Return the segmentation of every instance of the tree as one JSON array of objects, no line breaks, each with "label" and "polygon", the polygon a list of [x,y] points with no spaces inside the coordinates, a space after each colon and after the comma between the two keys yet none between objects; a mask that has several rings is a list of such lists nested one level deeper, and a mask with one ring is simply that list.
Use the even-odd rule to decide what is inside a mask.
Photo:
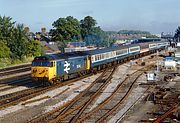
[{"label": "tree", "polygon": [[8,44],[8,46],[10,49],[12,53],[11,57],[17,59],[22,59],[24,55],[25,56],[27,53],[27,49],[28,39],[24,31],[24,28],[22,24],[18,24],[16,28],[13,29],[13,36],[11,40]]},{"label": "tree", "polygon": [[9,42],[12,37],[14,35],[12,34],[14,27],[15,22],[12,22],[12,18],[3,16],[2,18],[0,15],[0,39],[4,41],[6,42],[4,43],[8,43],[8,40]]},{"label": "tree", "polygon": [[9,58],[11,53],[9,46],[8,48],[8,43],[10,42],[12,37],[13,37],[13,33],[12,33],[13,31],[15,22],[12,22],[12,18],[3,16],[2,18],[0,15],[0,58]]},{"label": "tree", "polygon": [[91,35],[86,36],[85,39],[84,39],[87,45],[94,45],[98,47],[107,47],[111,46],[114,42],[115,41],[111,39],[108,33],[104,32],[98,25],[98,27],[94,27],[91,32]]},{"label": "tree", "polygon": [[53,23],[52,26],[56,29],[52,29],[50,32],[52,36],[53,40],[58,41],[64,42],[65,45],[65,41],[70,41],[74,38],[76,37],[78,39],[80,36],[80,26],[79,21],[75,18],[72,17],[72,16],[68,16],[65,18],[60,18]]},{"label": "tree", "polygon": [[57,20],[52,24],[54,28],[50,30],[50,35],[52,36],[52,40],[57,41],[58,41],[59,47],[63,49],[65,46],[66,48],[66,42],[68,41],[72,41],[80,39],[80,35],[82,37],[83,41],[85,41],[87,45],[95,45],[99,47],[101,47],[110,46],[113,42],[109,37],[107,33],[102,30],[99,26],[97,27],[96,25],[97,23],[95,19],[92,18],[94,17],[88,16],[87,16],[79,22],[79,21],[71,16],[69,16],[65,18],[60,18]]},{"label": "tree", "polygon": [[81,33],[82,38],[84,39],[87,35],[91,35],[95,26],[97,23],[95,19],[92,19],[94,18],[90,16],[86,16],[83,20],[80,21]]},{"label": "tree", "polygon": [[7,62],[10,63],[16,60],[21,60],[26,56],[35,56],[40,54],[41,50],[41,48],[40,43],[38,43],[34,41],[30,42],[32,41],[29,39],[28,40],[27,33],[29,32],[29,28],[28,27],[24,28],[25,27],[21,24],[16,24],[15,26],[15,22],[13,22],[11,17],[7,17],[3,16],[2,18],[0,15],[0,60],[3,61],[3,58],[7,58],[5,59],[11,62]]},{"label": "tree", "polygon": [[27,54],[27,55],[32,57],[33,56],[38,56],[42,54],[42,50],[40,42],[36,40],[31,40],[33,41],[29,41],[28,44],[27,51],[28,49]]},{"label": "tree", "polygon": [[174,37],[179,43],[180,40],[180,25],[176,30]]}]

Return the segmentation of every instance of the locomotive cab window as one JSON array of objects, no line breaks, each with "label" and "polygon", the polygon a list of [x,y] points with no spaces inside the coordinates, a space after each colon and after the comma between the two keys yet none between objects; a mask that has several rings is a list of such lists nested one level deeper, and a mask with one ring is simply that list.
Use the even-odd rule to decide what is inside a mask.
[{"label": "locomotive cab window", "polygon": [[55,66],[55,62],[50,62],[50,67],[54,67]]},{"label": "locomotive cab window", "polygon": [[53,67],[53,62],[50,62],[50,67]]}]

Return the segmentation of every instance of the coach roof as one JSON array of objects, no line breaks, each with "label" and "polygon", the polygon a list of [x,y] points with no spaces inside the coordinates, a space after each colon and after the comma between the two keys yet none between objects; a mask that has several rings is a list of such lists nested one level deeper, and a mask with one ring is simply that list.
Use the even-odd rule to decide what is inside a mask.
[{"label": "coach roof", "polygon": [[74,57],[81,57],[89,55],[101,54],[102,53],[114,51],[128,48],[133,46],[137,46],[139,44],[131,44],[133,45],[128,45],[115,47],[111,47],[99,49],[92,50],[86,51],[79,51],[73,52],[63,53],[49,54],[41,56],[35,57],[35,60],[55,60],[62,59],[66,59]]}]

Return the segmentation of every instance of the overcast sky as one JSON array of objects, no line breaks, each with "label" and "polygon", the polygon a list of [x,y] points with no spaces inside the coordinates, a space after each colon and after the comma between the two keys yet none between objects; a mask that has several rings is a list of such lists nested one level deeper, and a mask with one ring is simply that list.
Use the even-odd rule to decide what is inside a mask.
[{"label": "overcast sky", "polygon": [[180,0],[0,0],[0,16],[9,16],[13,18],[13,20],[19,23],[23,23],[25,26],[29,26],[31,31],[40,31],[40,27],[45,27],[48,29],[52,28],[52,23],[60,17],[72,16],[80,20],[84,18],[85,16],[89,15],[93,17],[97,22],[100,27],[104,30],[109,30],[114,31],[125,29],[129,29],[150,31],[152,33],[170,32],[174,32],[178,25],[180,27]]}]

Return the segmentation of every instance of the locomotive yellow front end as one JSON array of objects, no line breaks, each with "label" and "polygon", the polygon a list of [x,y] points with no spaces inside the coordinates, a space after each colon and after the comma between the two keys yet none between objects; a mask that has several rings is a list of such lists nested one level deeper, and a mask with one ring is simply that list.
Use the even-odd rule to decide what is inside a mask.
[{"label": "locomotive yellow front end", "polygon": [[54,79],[56,78],[56,62],[54,61],[41,60],[37,60],[35,59],[32,63],[31,74],[32,80],[40,83],[47,84],[52,84]]}]

